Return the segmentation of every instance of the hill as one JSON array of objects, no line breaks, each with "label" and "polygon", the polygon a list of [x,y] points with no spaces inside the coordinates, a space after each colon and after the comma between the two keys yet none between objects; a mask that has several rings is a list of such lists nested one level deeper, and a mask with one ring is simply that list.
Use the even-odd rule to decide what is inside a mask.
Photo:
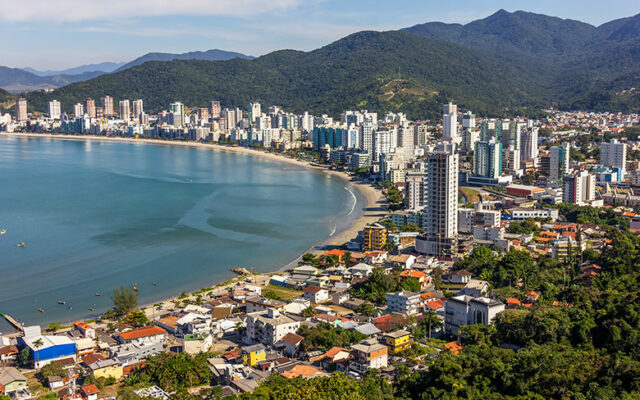
[{"label": "hill", "polygon": [[97,71],[89,72],[85,72],[81,74],[70,75],[40,76],[24,70],[20,69],[0,66],[0,88],[13,93],[19,93],[36,90],[49,89],[66,85],[72,83],[90,79],[103,74],[103,72]]},{"label": "hill", "polygon": [[118,68],[116,71],[122,71],[149,61],[162,61],[185,60],[196,60],[219,61],[229,60],[234,58],[249,59],[254,58],[240,53],[216,49],[212,49],[207,51],[197,51],[180,54],[164,53],[159,53],[155,52],[146,54]]},{"label": "hill", "polygon": [[98,72],[109,73],[119,68],[125,64],[124,62],[119,63],[107,62],[96,64],[88,64],[62,70],[46,70],[42,71],[27,67],[21,69],[35,74],[39,76],[46,76],[69,75],[76,75],[85,73],[90,72]]},{"label": "hill", "polygon": [[329,45],[310,52],[282,50],[251,60],[237,58],[226,61],[177,60],[169,62],[150,62],[88,81],[69,85],[49,93],[31,93],[28,98],[34,107],[43,110],[48,100],[54,98],[61,100],[64,108],[69,111],[73,104],[87,97],[98,98],[108,93],[116,100],[126,98],[142,98],[148,111],[157,111],[168,106],[170,102],[178,100],[189,106],[206,105],[211,99],[220,99],[224,106],[246,106],[250,101],[259,100],[267,104],[279,104],[293,111],[301,112],[305,110],[337,114],[347,108],[368,108],[372,110],[402,110],[417,118],[440,114],[440,103],[448,99],[453,99],[480,112],[497,112],[509,108],[542,104],[540,99],[546,99],[546,89],[535,81],[525,66],[501,62],[484,53],[457,45],[404,32],[392,31],[388,32],[361,32],[348,36]]}]

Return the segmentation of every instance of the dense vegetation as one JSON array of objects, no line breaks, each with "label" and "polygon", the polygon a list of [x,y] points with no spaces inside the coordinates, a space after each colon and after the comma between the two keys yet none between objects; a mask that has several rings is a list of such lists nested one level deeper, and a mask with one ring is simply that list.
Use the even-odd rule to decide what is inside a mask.
[{"label": "dense vegetation", "polygon": [[382,268],[374,268],[370,277],[366,281],[355,284],[350,292],[353,296],[370,301],[375,304],[386,304],[386,293],[406,290],[416,292],[420,292],[420,284],[417,279],[413,278],[401,279],[399,270],[395,270],[387,273]]}]

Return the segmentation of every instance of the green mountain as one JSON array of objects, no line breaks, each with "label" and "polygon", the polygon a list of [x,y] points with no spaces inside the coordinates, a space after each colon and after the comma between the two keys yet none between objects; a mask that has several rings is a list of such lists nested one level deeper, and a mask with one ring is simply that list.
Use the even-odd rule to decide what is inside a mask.
[{"label": "green mountain", "polygon": [[222,61],[178,60],[167,62],[150,62],[116,73],[101,76],[95,79],[66,86],[49,93],[30,93],[28,98],[33,107],[43,110],[50,99],[59,99],[67,112],[76,103],[87,97],[98,98],[108,93],[116,100],[142,98],[148,111],[156,111],[166,108],[171,101],[182,101],[188,106],[203,106],[213,99],[220,99],[225,107],[246,106],[250,101],[258,100],[268,104],[279,104],[293,111],[329,112],[335,115],[348,108],[366,108],[379,111],[402,110],[417,118],[439,115],[441,102],[452,99],[481,113],[497,112],[518,107],[544,105],[548,91],[534,79],[535,75],[524,65],[503,62],[490,55],[455,44],[403,32],[359,32],[316,50],[308,52],[287,50],[277,51],[253,60],[237,59]]},{"label": "green mountain", "polygon": [[71,83],[94,78],[104,73],[97,71],[93,71],[70,75],[63,74],[48,76],[40,76],[28,71],[16,68],[12,68],[0,66],[0,88],[14,93],[18,93],[27,91],[36,90],[49,89],[66,85]]},{"label": "green mountain", "polygon": [[234,58],[253,59],[253,57],[244,55],[244,54],[217,49],[212,49],[204,52],[200,51],[190,52],[181,54],[165,53],[157,53],[159,52],[148,53],[128,63],[127,63],[116,69],[116,71],[120,71],[151,61],[162,61],[185,60],[196,60],[219,61],[229,60]]}]

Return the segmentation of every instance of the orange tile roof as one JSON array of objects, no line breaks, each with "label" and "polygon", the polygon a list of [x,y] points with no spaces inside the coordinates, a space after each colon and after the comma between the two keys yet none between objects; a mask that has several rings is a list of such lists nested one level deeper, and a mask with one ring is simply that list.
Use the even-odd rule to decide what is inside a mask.
[{"label": "orange tile roof", "polygon": [[421,278],[425,277],[425,274],[423,272],[414,270],[406,270],[402,272],[401,272],[400,276],[402,277],[413,278]]},{"label": "orange tile roof", "polygon": [[138,362],[138,363],[128,365],[128,366],[123,367],[123,374],[124,376],[128,376],[133,370],[144,367],[146,363],[142,362]]},{"label": "orange tile roof", "polygon": [[426,303],[426,306],[434,310],[436,310],[440,309],[444,307],[444,302],[441,300],[434,300]]},{"label": "orange tile roof", "polygon": [[517,305],[521,304],[521,301],[519,299],[511,297],[510,297],[506,299],[507,304],[517,304]]},{"label": "orange tile roof", "polygon": [[325,357],[332,358],[342,351],[347,352],[349,352],[349,350],[342,348],[338,347],[334,347],[325,353]]},{"label": "orange tile roof", "polygon": [[291,370],[283,372],[281,375],[286,378],[291,379],[301,376],[306,378],[311,376],[315,374],[322,373],[323,371],[313,367],[305,365],[295,365]]},{"label": "orange tile roof", "polygon": [[86,385],[81,387],[81,390],[87,395],[95,394],[99,393],[99,390],[96,385],[92,384],[88,385]]},{"label": "orange tile roof", "polygon": [[125,340],[131,340],[140,338],[166,334],[167,332],[163,329],[159,327],[154,326],[152,327],[145,327],[134,330],[120,334],[120,337]]},{"label": "orange tile roof", "polygon": [[333,249],[329,251],[328,251],[323,255],[328,256],[333,256],[333,255],[341,257],[345,255],[346,254],[344,251],[337,249]]},{"label": "orange tile roof", "polygon": [[525,294],[527,296],[538,297],[540,294],[534,291],[530,291]]},{"label": "orange tile roof", "polygon": [[422,301],[434,298],[437,296],[434,293],[430,292],[423,292],[425,293],[420,293],[420,298]]}]

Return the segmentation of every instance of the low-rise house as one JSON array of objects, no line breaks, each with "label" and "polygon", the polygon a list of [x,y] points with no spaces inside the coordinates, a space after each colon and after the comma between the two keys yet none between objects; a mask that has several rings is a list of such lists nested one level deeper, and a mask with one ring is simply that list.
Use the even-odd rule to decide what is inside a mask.
[{"label": "low-rise house", "polygon": [[349,365],[349,369],[361,374],[366,374],[367,370],[375,368],[378,369],[387,367],[388,363],[388,350],[387,346],[381,344],[376,341],[365,341],[365,342],[351,346],[351,359]]},{"label": "low-rise house", "polygon": [[388,257],[386,262],[394,267],[399,267],[403,269],[408,269],[415,263],[416,259],[415,255],[409,254],[402,254],[398,255],[393,255]]},{"label": "low-rise house", "polygon": [[7,364],[16,362],[18,357],[19,353],[18,347],[14,345],[8,345],[0,348],[0,363]]},{"label": "low-rise house", "polygon": [[98,360],[88,365],[88,366],[91,371],[92,375],[96,378],[109,378],[111,377],[117,380],[121,379],[123,376],[123,367],[114,359],[109,359],[105,360]]},{"label": "low-rise house", "polygon": [[314,303],[319,303],[329,300],[329,292],[328,290],[318,286],[308,286],[303,289],[303,298]]},{"label": "low-rise house", "polygon": [[445,332],[454,335],[458,335],[458,329],[463,326],[477,324],[487,325],[492,324],[497,314],[505,310],[505,305],[499,301],[484,297],[475,298],[470,296],[462,295],[454,296],[448,299],[445,304],[445,319],[444,326]]},{"label": "low-rise house", "polygon": [[268,346],[273,346],[288,333],[294,333],[299,329],[300,323],[274,309],[270,309],[265,312],[248,313],[246,320],[246,339],[251,343],[262,343]]},{"label": "low-rise house", "polygon": [[292,269],[294,275],[303,275],[308,277],[318,275],[320,271],[320,270],[310,265],[302,265]]},{"label": "low-rise house", "polygon": [[190,354],[197,354],[203,352],[207,352],[213,344],[213,336],[208,333],[201,333],[199,334],[186,334],[183,339],[183,352]]},{"label": "low-rise house", "polygon": [[153,342],[149,343],[128,343],[116,346],[110,348],[110,357],[114,359],[123,366],[125,366],[141,362],[150,356],[159,354],[163,352],[164,347],[162,342]]},{"label": "low-rise house", "polygon": [[420,306],[420,294],[404,290],[393,293],[388,293],[385,295],[388,311],[410,315],[418,313]]},{"label": "low-rise house", "polygon": [[85,338],[92,338],[92,339],[96,337],[96,332],[94,328],[82,321],[77,321],[74,323],[74,327],[83,334]]},{"label": "low-rise house", "polygon": [[276,310],[280,309],[286,305],[286,303],[282,301],[271,299],[269,299],[257,296],[252,296],[245,300],[247,314],[252,313],[265,311],[271,309]]},{"label": "low-rise house", "polygon": [[390,354],[397,354],[409,348],[413,342],[408,331],[402,330],[386,333],[384,336],[384,343],[388,346]]},{"label": "low-rise house", "polygon": [[376,327],[373,323],[367,323],[365,324],[356,326],[353,329],[364,335],[369,337],[377,335],[381,333],[381,330]]},{"label": "low-rise house", "polygon": [[454,284],[467,284],[471,278],[472,274],[471,272],[464,270],[458,270],[460,271],[455,271],[448,274],[446,277],[447,282]]},{"label": "low-rise house", "polygon": [[364,261],[369,264],[381,264],[385,262],[387,260],[388,256],[388,252],[380,250],[377,250],[373,251],[369,251],[365,253],[364,254]]},{"label": "low-rise house", "polygon": [[333,347],[324,354],[320,360],[322,367],[328,370],[341,370],[343,371],[348,369],[348,364],[351,355],[349,350],[343,348],[337,347]]},{"label": "low-rise house", "polygon": [[298,364],[289,370],[281,373],[282,376],[289,379],[293,379],[298,377],[302,377],[305,379],[327,376],[330,375],[318,369],[308,365]]},{"label": "low-rise house", "polygon": [[196,335],[207,334],[211,332],[211,319],[207,316],[201,314],[193,313],[188,313],[177,320],[178,332],[182,334],[187,334]]},{"label": "low-rise house", "polygon": [[251,366],[257,366],[258,362],[262,361],[266,359],[266,348],[263,344],[259,343],[254,345],[242,347],[241,352],[244,365]]},{"label": "low-rise house", "polygon": [[275,347],[282,349],[284,353],[290,357],[294,356],[296,354],[301,343],[304,339],[304,337],[291,332],[288,333],[277,342],[276,343]]},{"label": "low-rise house", "polygon": [[332,304],[335,305],[342,305],[345,301],[349,300],[350,296],[348,290],[339,290],[341,291],[336,291],[332,293],[331,298],[332,296]]},{"label": "low-rise house", "polygon": [[58,376],[48,376],[47,379],[48,386],[50,390],[55,391],[65,386],[65,383],[62,377]]},{"label": "low-rise house", "polygon": [[344,273],[345,277],[356,278],[365,278],[372,274],[373,268],[372,266],[364,263],[359,263],[347,269]]},{"label": "low-rise house", "polygon": [[485,296],[488,292],[489,288],[489,284],[487,281],[476,279],[470,279],[464,288],[461,290],[460,294],[462,294],[474,297],[480,297]]},{"label": "low-rise house", "polygon": [[324,288],[329,286],[331,281],[329,276],[318,276],[306,280],[308,286],[316,286]]},{"label": "low-rise house", "polygon": [[133,344],[142,346],[162,343],[167,336],[167,332],[163,329],[156,326],[145,327],[121,333],[115,337],[117,341],[122,344]]},{"label": "low-rise house", "polygon": [[416,279],[420,284],[421,289],[425,288],[428,284],[429,283],[429,279],[424,272],[416,270],[412,270],[408,269],[403,271],[400,274],[400,279],[403,281],[410,278]]},{"label": "low-rise house", "polygon": [[365,303],[365,301],[361,299],[355,298],[350,298],[342,303],[341,306],[354,311],[358,309],[361,305]]},{"label": "low-rise house", "polygon": [[178,316],[169,315],[154,321],[154,324],[160,327],[170,333],[175,335],[178,331]]},{"label": "low-rise house", "polygon": [[91,385],[85,385],[80,388],[80,390],[83,395],[83,399],[90,400],[97,400],[98,398],[99,390],[97,386],[93,384],[89,384]]},{"label": "low-rise house", "polygon": [[16,397],[20,394],[28,393],[27,378],[19,372],[16,368],[12,367],[0,367],[0,394],[12,397],[12,396],[16,396]]}]

